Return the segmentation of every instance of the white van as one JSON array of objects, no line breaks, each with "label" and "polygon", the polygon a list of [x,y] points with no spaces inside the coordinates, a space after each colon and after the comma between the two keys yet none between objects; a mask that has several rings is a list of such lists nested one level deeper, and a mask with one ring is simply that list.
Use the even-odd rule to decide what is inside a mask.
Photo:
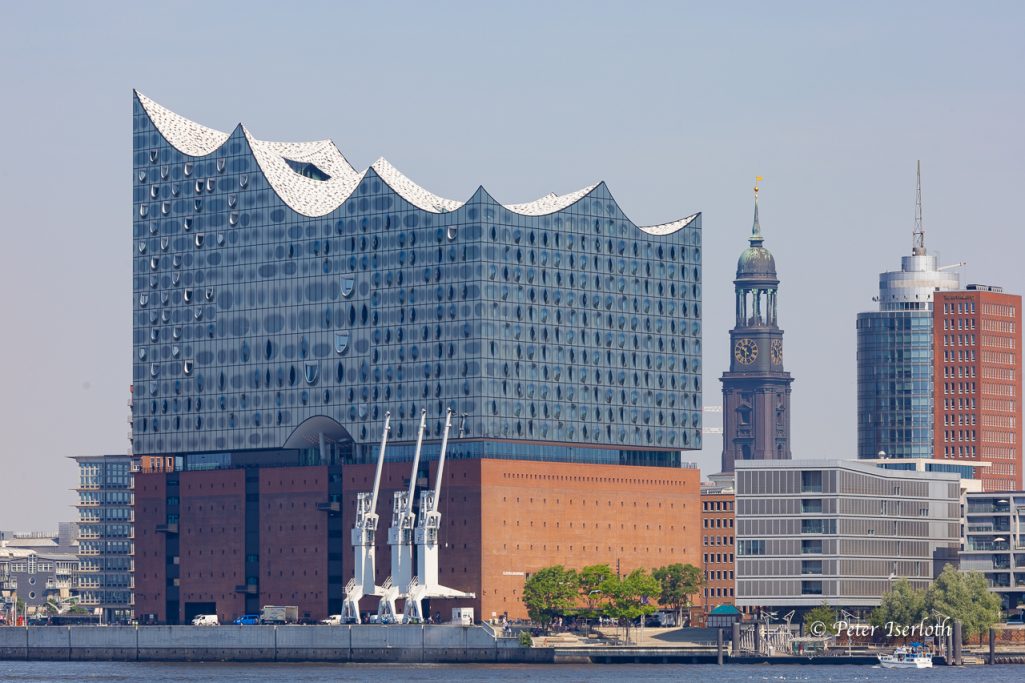
[{"label": "white van", "polygon": [[342,617],[339,613],[335,615],[331,615],[319,623],[326,625],[337,626],[342,624]]},{"label": "white van", "polygon": [[216,614],[210,615],[196,615],[191,622],[193,626],[218,626],[219,624],[218,618]]}]

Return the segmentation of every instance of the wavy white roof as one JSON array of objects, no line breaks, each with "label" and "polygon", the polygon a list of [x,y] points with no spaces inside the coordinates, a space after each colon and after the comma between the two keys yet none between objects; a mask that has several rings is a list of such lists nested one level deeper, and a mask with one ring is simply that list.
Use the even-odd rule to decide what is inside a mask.
[{"label": "wavy white roof", "polygon": [[226,142],[230,134],[208,128],[170,111],[137,91],[137,97],[154,125],[167,141],[182,153],[192,156],[204,156],[210,154]]},{"label": "wavy white roof", "polygon": [[[331,140],[309,142],[272,142],[259,140],[239,124],[259,166],[273,189],[290,208],[304,216],[317,217],[330,213],[351,196],[368,171],[357,172]],[[208,128],[175,113],[136,91],[136,95],[153,124],[170,145],[186,155],[200,157],[211,154],[226,142],[231,134]],[[436,213],[452,212],[463,206],[465,202],[443,198],[430,192],[409,179],[382,157],[370,166],[380,178],[409,203],[425,211]],[[567,208],[593,191],[598,183],[564,195],[549,194],[531,202],[503,205],[506,209],[521,215],[537,216],[551,214]],[[638,228],[653,235],[668,235],[684,227],[694,220],[696,214],[677,221]],[[295,171],[286,160],[315,165],[330,177],[326,181],[309,178]]]},{"label": "wavy white roof", "polygon": [[[307,143],[284,143],[260,141],[253,137],[244,126],[243,131],[258,164],[274,190],[287,205],[300,214],[313,217],[326,215],[343,203],[355,190],[366,172],[357,173],[345,159],[335,145],[330,140]],[[293,170],[285,159],[314,164],[331,177],[325,181],[308,178]]]},{"label": "wavy white roof", "polygon": [[675,221],[651,226],[638,226],[639,229],[649,234],[658,236],[671,234],[688,225],[696,218],[698,214],[691,214],[693,215]]}]

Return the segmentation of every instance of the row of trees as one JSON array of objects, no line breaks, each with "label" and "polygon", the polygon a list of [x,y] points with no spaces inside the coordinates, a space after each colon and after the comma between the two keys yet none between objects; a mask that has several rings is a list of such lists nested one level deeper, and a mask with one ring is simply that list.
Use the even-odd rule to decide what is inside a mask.
[{"label": "row of trees", "polygon": [[[961,620],[965,639],[972,633],[983,634],[994,624],[1001,620],[1001,600],[995,593],[991,592],[984,575],[978,572],[962,572],[947,564],[938,578],[926,589],[916,589],[906,577],[898,580],[882,598],[881,604],[870,613],[869,623],[885,631],[889,623],[909,626],[923,622],[932,623],[949,618],[948,625],[955,620]],[[837,611],[826,603],[807,612],[803,621],[807,625],[818,621],[830,625],[837,621]]]},{"label": "row of trees", "polygon": [[554,618],[562,616],[577,616],[587,618],[607,617],[619,621],[631,621],[655,612],[659,604],[677,612],[677,623],[682,625],[682,612],[690,603],[690,597],[698,592],[703,582],[702,571],[693,565],[676,563],[650,571],[637,569],[624,576],[617,575],[608,564],[590,565],[578,571],[558,565],[543,568],[529,576],[524,585],[523,600],[531,619],[547,629]]}]

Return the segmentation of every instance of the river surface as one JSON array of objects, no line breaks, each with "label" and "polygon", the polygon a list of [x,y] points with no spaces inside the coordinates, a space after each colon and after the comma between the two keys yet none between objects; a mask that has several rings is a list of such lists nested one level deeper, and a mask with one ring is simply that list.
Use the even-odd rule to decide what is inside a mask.
[{"label": "river surface", "polygon": [[552,681],[560,683],[623,682],[696,683],[855,683],[875,681],[890,682],[914,681],[1019,683],[1025,676],[1025,666],[1002,666],[936,667],[928,671],[908,670],[890,670],[869,666],[728,665],[723,667],[712,665],[454,665],[206,663],[69,662],[4,662],[0,663],[0,681],[63,682],[145,681],[155,683],[186,681],[201,681],[205,683],[224,683],[248,681],[294,681],[304,683],[347,681],[406,681],[439,682],[462,681]]}]

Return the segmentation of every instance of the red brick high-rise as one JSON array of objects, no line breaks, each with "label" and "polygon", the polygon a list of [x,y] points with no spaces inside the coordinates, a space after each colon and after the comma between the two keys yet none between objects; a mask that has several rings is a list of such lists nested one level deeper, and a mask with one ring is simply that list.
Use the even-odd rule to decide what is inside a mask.
[{"label": "red brick high-rise", "polygon": [[702,566],[705,582],[702,588],[704,616],[719,605],[735,605],[735,493],[732,483],[715,482],[711,484],[704,484],[701,489],[702,521]]},{"label": "red brick high-rise", "polygon": [[969,284],[964,291],[935,292],[934,313],[934,367],[935,389],[934,411],[935,457],[960,463],[983,462],[990,466],[976,468],[976,474],[986,491],[1020,490],[1023,484],[1021,438],[1022,405],[1021,295],[1004,293],[1000,288]]}]

